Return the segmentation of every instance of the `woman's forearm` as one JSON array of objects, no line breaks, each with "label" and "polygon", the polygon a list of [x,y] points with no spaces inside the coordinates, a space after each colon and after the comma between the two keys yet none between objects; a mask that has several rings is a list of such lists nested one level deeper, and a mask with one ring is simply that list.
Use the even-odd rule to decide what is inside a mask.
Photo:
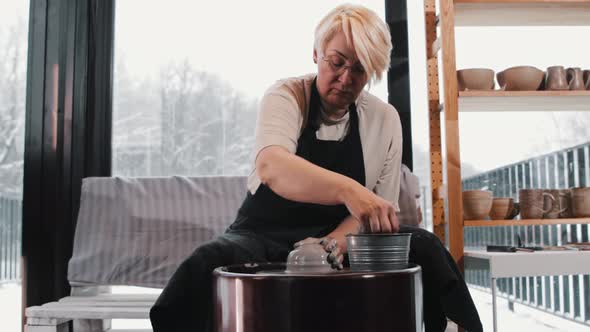
[{"label": "woman's forearm", "polygon": [[333,238],[337,240],[339,246],[342,253],[345,253],[347,251],[346,234],[356,234],[359,232],[360,224],[353,216],[350,215],[344,219],[328,236]]},{"label": "woman's forearm", "polygon": [[270,146],[262,150],[257,157],[256,166],[257,173],[262,182],[279,195],[290,200],[301,202],[330,205],[343,204],[346,200],[346,196],[361,185],[352,179],[340,174],[328,170],[313,164],[279,146]]},{"label": "woman's forearm", "polygon": [[274,192],[282,197],[293,201],[329,205],[344,204],[352,216],[361,223],[367,232],[376,233],[384,233],[397,232],[399,226],[393,204],[378,196],[373,192],[353,179],[317,166],[279,146],[269,146],[260,151],[256,160],[256,171],[261,181],[265,184]]}]

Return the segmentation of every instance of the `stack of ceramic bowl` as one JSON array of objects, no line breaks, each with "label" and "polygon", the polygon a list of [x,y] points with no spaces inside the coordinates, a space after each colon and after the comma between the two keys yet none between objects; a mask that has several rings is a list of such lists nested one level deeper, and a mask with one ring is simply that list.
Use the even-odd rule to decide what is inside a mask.
[{"label": "stack of ceramic bowl", "polygon": [[350,267],[352,271],[383,271],[404,269],[408,267],[408,262],[411,234],[405,233],[403,234],[358,234],[354,235],[350,234],[346,237],[348,248]]}]

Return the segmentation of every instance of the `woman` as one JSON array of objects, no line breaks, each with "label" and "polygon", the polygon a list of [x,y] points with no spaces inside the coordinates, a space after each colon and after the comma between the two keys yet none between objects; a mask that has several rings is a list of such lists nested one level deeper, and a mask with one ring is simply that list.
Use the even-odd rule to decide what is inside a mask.
[{"label": "woman", "polygon": [[[333,267],[341,269],[346,246],[344,235],[362,230],[375,233],[401,231],[396,214],[399,191],[402,141],[400,120],[395,109],[364,90],[366,85],[379,80],[388,67],[392,47],[388,28],[374,12],[360,6],[344,5],[336,8],[326,15],[316,28],[313,59],[319,69],[316,74],[282,80],[271,87],[261,101],[257,125],[254,170],[248,179],[248,193],[235,221],[222,236],[200,247],[179,267],[150,312],[150,317],[155,331],[209,331],[212,327],[212,270],[220,266],[249,262],[284,261],[292,247],[306,241],[323,243]],[[481,324],[468,291],[450,256],[435,236],[419,229],[402,227],[401,232],[413,232],[410,259],[423,267],[426,331],[444,331],[447,316],[471,331],[481,330]]]}]

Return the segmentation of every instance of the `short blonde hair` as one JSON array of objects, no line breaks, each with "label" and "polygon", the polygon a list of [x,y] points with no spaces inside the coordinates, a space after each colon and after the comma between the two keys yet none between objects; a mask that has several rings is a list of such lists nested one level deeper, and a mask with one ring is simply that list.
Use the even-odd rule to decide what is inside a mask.
[{"label": "short blonde hair", "polygon": [[319,55],[323,56],[327,43],[333,38],[336,33],[343,32],[347,41],[347,44],[353,48],[369,79],[369,85],[373,82],[377,82],[381,80],[383,72],[389,69],[390,63],[390,54],[392,49],[391,36],[388,26],[383,21],[374,11],[359,5],[343,4],[330,11],[319,23],[315,31],[315,35],[314,48]]}]

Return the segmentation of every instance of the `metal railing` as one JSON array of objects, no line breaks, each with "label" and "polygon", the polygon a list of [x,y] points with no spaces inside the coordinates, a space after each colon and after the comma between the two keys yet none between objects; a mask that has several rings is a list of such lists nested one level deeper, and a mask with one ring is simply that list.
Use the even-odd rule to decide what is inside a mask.
[{"label": "metal railing", "polygon": [[0,196],[0,283],[20,281],[20,269],[22,222],[21,224],[22,214],[22,200],[19,198]]},{"label": "metal railing", "polygon": [[[478,189],[487,189],[492,191],[495,197],[512,197],[517,199],[519,190],[526,188],[551,188],[560,189],[581,186],[590,186],[590,143],[581,145],[548,154],[503,167],[462,180],[463,190]],[[498,290],[511,301],[522,303],[590,326],[590,275],[568,275],[562,276],[520,277],[498,279]],[[517,245],[517,234],[525,245],[560,245],[570,242],[588,242],[590,237],[590,226],[585,225],[554,225],[475,227],[465,227],[464,237],[466,249],[485,249],[486,245],[496,244],[501,245]],[[467,265],[465,277],[467,282],[473,285],[490,288],[489,270],[471,269]]]}]

